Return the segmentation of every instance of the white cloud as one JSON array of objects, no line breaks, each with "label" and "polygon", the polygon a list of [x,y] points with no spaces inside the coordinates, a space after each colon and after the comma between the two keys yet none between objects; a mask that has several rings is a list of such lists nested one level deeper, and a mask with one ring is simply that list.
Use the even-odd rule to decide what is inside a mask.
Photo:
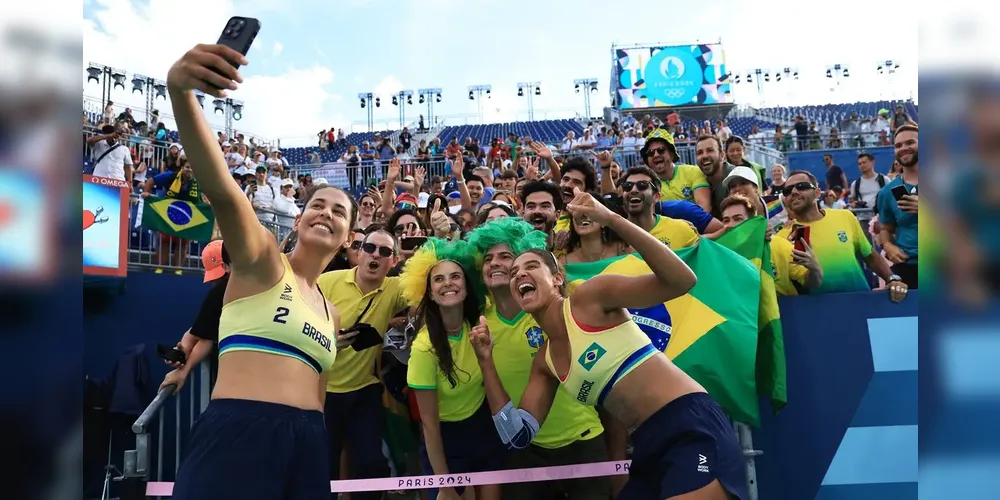
[{"label": "white cloud", "polygon": [[374,87],[373,92],[375,95],[384,99],[388,99],[394,94],[405,88],[403,84],[395,75],[389,75],[382,80]]},{"label": "white cloud", "polygon": [[280,42],[276,41],[274,43],[272,52],[274,56],[276,56],[280,55],[283,50],[283,46]]},{"label": "white cloud", "polygon": [[[130,106],[140,119],[144,118],[146,96],[132,92],[130,81],[134,72],[158,79],[165,79],[170,65],[186,51],[198,43],[217,39],[221,24],[217,21],[237,14],[230,0],[207,2],[196,0],[150,0],[148,4],[134,4],[126,0],[94,0],[101,8],[94,13],[96,21],[84,20],[83,35],[84,69],[89,61],[126,70],[126,90],[115,89],[110,97],[119,106]],[[347,128],[347,119],[337,113],[324,113],[324,105],[334,99],[328,89],[335,76],[329,68],[317,65],[312,67],[291,67],[278,74],[248,76],[239,90],[231,93],[231,97],[245,102],[242,120],[233,123],[235,130],[267,139],[283,139],[283,145],[289,144],[291,138],[309,138],[314,141],[316,132],[334,125]],[[93,97],[85,107],[99,108],[101,91],[98,85],[86,82],[86,74],[82,71],[85,95]],[[215,128],[221,130],[224,125],[224,116],[212,114],[211,96],[205,99],[206,117]],[[155,99],[154,104],[169,127],[173,126],[169,101]],[[283,47],[276,41],[271,52],[280,53]],[[155,44],[135,42],[137,40],[156,40]],[[255,12],[244,12],[240,15],[254,16]],[[252,58],[247,73],[251,72],[254,62]]]}]

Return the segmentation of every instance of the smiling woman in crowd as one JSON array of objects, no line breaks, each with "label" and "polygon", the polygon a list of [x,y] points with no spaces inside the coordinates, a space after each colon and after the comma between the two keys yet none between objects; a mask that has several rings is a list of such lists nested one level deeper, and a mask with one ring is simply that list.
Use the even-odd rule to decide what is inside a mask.
[{"label": "smiling woman in crowd", "polygon": [[[478,322],[483,309],[485,293],[476,269],[473,250],[465,240],[449,242],[432,237],[408,262],[402,275],[404,295],[411,307],[417,306],[418,332],[412,347],[407,374],[408,385],[415,393],[423,435],[422,462],[426,474],[449,474],[495,470],[503,467],[503,448],[493,428],[481,373],[468,337],[469,329]],[[500,491],[499,485],[476,486],[475,498],[481,500],[498,500]],[[437,493],[436,499],[456,500],[461,493],[452,488],[446,488]],[[428,498],[436,498],[432,491]]]},{"label": "smiling woman in crowd", "polygon": [[194,424],[189,448],[177,474],[172,497],[179,500],[231,498],[327,498],[330,492],[326,433],[323,414],[326,377],[336,358],[339,314],[325,299],[317,284],[320,273],[348,242],[355,215],[350,195],[330,185],[316,190],[307,201],[303,212],[294,220],[299,240],[290,255],[281,254],[272,234],[260,224],[249,201],[233,180],[213,131],[205,119],[195,91],[223,97],[243,80],[235,68],[247,62],[242,55],[223,45],[197,45],[176,62],[168,73],[167,81],[177,127],[201,190],[210,200],[231,261],[231,271],[219,324],[218,378],[209,405]]},{"label": "smiling woman in crowd", "polygon": [[[625,253],[627,248],[618,236],[608,227],[584,214],[573,214],[570,219],[570,228],[567,243],[567,253],[561,258],[562,264],[592,262],[604,259],[616,257]],[[596,193],[591,194],[600,203],[604,204],[603,197]]]}]

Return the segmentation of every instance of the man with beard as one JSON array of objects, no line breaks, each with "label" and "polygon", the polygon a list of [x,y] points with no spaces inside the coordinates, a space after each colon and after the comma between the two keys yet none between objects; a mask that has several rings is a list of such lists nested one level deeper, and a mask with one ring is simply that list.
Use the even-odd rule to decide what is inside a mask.
[{"label": "man with beard", "polygon": [[823,282],[812,292],[816,294],[867,291],[871,289],[856,256],[860,256],[873,271],[887,283],[892,301],[900,303],[906,296],[908,287],[898,275],[894,274],[881,256],[875,253],[853,213],[848,210],[820,208],[816,200],[822,192],[814,175],[807,171],[798,170],[790,173],[783,189],[785,207],[794,223],[786,225],[775,237],[788,239],[793,242],[803,234],[801,228],[809,227],[809,235],[807,240],[822,268]]},{"label": "man with beard", "polygon": [[[901,277],[903,282],[911,289],[917,289],[918,251],[918,130],[916,126],[907,124],[897,128],[893,139],[896,159],[902,167],[902,173],[882,188],[876,198],[881,241],[887,257],[892,263],[892,272]],[[906,194],[897,199],[893,190],[900,186],[904,187]]]},{"label": "man with beard", "polygon": [[563,209],[564,205],[560,189],[551,183],[540,181],[528,181],[521,189],[520,199],[521,207],[521,217],[536,229],[545,233],[549,237],[550,247],[553,239],[553,231],[559,214]]},{"label": "man with beard", "polygon": [[[584,157],[577,157],[569,158],[559,169],[561,176],[559,182],[559,188],[562,200],[562,207],[574,199],[574,188],[584,191],[591,192],[597,189],[597,176],[593,165]],[[570,216],[561,209],[554,229],[555,233],[568,233],[570,226]]]},{"label": "man with beard", "polygon": [[[361,349],[347,347],[338,352],[336,364],[329,374],[324,414],[329,442],[331,480],[339,479],[341,453],[346,444],[351,479],[383,478],[389,475],[388,460],[382,455],[382,441],[385,424],[382,399],[383,388],[373,371],[380,344]],[[362,240],[357,268],[330,272],[321,275],[317,283],[326,299],[340,312],[342,332],[360,331],[372,328],[383,338],[390,322],[398,313],[407,310],[399,277],[386,277],[389,271],[397,262],[397,244],[393,235],[383,227],[375,226]],[[380,499],[381,492],[351,493],[354,499]]]},{"label": "man with beard", "polygon": [[730,194],[724,180],[735,167],[723,161],[721,143],[717,137],[712,135],[701,135],[696,141],[696,162],[709,183],[711,188],[712,206],[711,212],[714,217],[721,219],[721,202]]},{"label": "man with beard", "polygon": [[674,250],[695,245],[699,238],[698,233],[691,223],[656,214],[653,206],[660,204],[660,181],[657,175],[648,167],[631,167],[622,175],[621,184],[623,204],[628,220],[645,230]]},{"label": "man with beard", "polygon": [[[492,334],[494,344],[493,359],[508,395],[516,405],[527,386],[533,359],[545,340],[545,335],[531,315],[524,312],[512,295],[510,270],[515,256],[510,245],[529,236],[534,227],[517,218],[507,217],[481,225],[468,235],[468,240],[483,257],[481,265],[482,279],[489,292],[490,302],[483,314]],[[597,413],[593,408],[582,406],[568,392],[557,393],[543,426],[527,448],[508,454],[506,466],[512,469],[569,465],[605,461],[609,459],[604,437],[605,430]],[[504,499],[519,500],[550,500],[557,491],[573,499],[606,500],[611,493],[609,477],[598,477],[572,480],[513,483],[503,485],[502,494]],[[625,449],[623,445],[620,449],[623,460]],[[623,427],[621,443],[625,442]]]},{"label": "man with beard", "polygon": [[693,165],[675,164],[680,159],[675,147],[673,135],[663,129],[656,129],[646,137],[646,143],[639,152],[645,164],[656,174],[660,181],[660,197],[662,201],[677,200],[684,200],[696,203],[706,211],[712,210],[710,185],[701,170]]}]

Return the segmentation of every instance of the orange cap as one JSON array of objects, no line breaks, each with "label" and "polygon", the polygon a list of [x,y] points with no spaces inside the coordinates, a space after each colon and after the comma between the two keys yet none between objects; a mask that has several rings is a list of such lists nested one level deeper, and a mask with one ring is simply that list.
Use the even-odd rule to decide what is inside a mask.
[{"label": "orange cap", "polygon": [[205,271],[204,282],[214,281],[222,277],[226,274],[222,253],[223,249],[223,240],[214,240],[205,246],[202,253],[202,260]]}]

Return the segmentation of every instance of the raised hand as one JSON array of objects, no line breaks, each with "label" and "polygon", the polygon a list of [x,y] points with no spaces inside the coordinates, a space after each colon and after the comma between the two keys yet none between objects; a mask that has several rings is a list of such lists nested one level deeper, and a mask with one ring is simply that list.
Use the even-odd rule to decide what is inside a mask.
[{"label": "raised hand", "polygon": [[387,178],[388,181],[392,182],[396,181],[399,177],[401,167],[400,166],[400,162],[398,158],[393,158],[390,162],[388,167]]},{"label": "raised hand", "polygon": [[455,159],[451,164],[451,172],[454,177],[458,180],[464,180],[463,168],[464,170],[464,161],[462,155],[457,155]]},{"label": "raised hand", "polygon": [[424,182],[426,175],[426,171],[425,167],[421,166],[416,166],[414,174],[414,178],[415,184],[422,186]]},{"label": "raised hand", "polygon": [[579,190],[579,188],[574,187],[574,198],[566,207],[569,212],[574,216],[584,215],[593,220],[605,226],[609,224],[614,213],[588,193]]},{"label": "raised hand", "polygon": [[470,336],[470,340],[479,359],[489,359],[492,354],[493,344],[490,332],[485,317],[481,315],[479,323],[471,329]]},{"label": "raised hand", "polygon": [[373,187],[369,187],[368,193],[374,200],[377,207],[381,205],[382,201],[382,194],[377,188]]},{"label": "raised hand", "polygon": [[553,158],[553,154],[549,147],[542,143],[538,141],[533,141],[528,145],[535,153],[539,157],[544,159],[549,160]]},{"label": "raised hand", "polygon": [[226,90],[236,90],[239,83],[243,83],[243,78],[237,70],[235,65],[245,65],[249,63],[241,53],[223,45],[209,45],[199,44],[187,52],[172,66],[167,75],[167,83],[171,90],[180,91],[199,90],[213,96],[222,98],[227,96]]},{"label": "raised hand", "polygon": [[591,153],[594,157],[596,161],[601,168],[606,168],[610,167],[617,149],[617,146],[610,151],[603,151],[599,153],[592,150]]},{"label": "raised hand", "polygon": [[529,164],[525,172],[525,178],[528,180],[534,180],[538,178],[539,170],[539,157],[535,156],[529,160]]}]

